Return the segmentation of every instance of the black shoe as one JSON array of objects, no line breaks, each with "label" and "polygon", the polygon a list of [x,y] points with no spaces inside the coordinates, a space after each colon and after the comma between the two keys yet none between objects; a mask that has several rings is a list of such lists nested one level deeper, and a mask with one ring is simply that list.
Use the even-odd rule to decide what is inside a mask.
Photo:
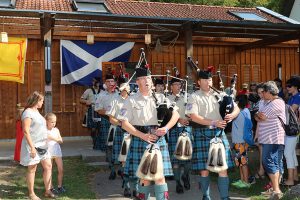
[{"label": "black shoe", "polygon": [[57,190],[58,194],[65,193],[66,191],[66,189],[62,186],[63,187],[58,187]]},{"label": "black shoe", "polygon": [[177,183],[176,186],[176,191],[178,194],[183,193],[184,193],[183,186],[182,187],[181,183]]},{"label": "black shoe", "polygon": [[123,171],[119,169],[117,173],[123,180],[124,175]]},{"label": "black shoe", "polygon": [[111,171],[113,172],[110,173],[109,180],[115,180],[116,178],[116,172]]},{"label": "black shoe", "polygon": [[131,192],[129,188],[125,188],[124,191],[124,197],[126,197],[130,198],[131,196]]},{"label": "black shoe", "polygon": [[189,175],[184,176],[183,174],[182,178],[183,184],[184,182],[184,187],[186,190],[190,190],[190,179]]}]

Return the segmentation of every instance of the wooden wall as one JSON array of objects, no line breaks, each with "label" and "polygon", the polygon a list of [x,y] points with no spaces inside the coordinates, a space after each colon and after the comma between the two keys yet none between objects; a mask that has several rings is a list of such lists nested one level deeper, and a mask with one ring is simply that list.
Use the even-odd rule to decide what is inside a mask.
[{"label": "wooden wall", "polygon": [[[299,57],[296,46],[286,47],[270,47],[254,49],[241,52],[235,50],[235,48],[231,45],[220,44],[195,44],[193,48],[194,60],[198,60],[200,69],[212,65],[221,70],[223,74],[230,76],[234,73],[238,73],[238,88],[244,82],[254,81],[258,82],[275,79],[278,75],[278,64],[282,64],[282,78],[285,82],[292,74],[300,74]],[[10,82],[0,81],[0,139],[7,139],[15,137],[16,103],[20,103],[24,106],[28,95],[32,92],[36,90],[44,92],[44,49],[41,45],[41,41],[29,39],[26,60],[25,79],[25,83],[21,84]],[[53,41],[52,52],[52,78],[53,100],[53,112],[57,114],[58,118],[58,126],[63,136],[86,136],[90,134],[86,128],[81,127],[81,123],[86,107],[79,103],[79,100],[86,87],[60,84],[60,62],[59,41]],[[147,49],[144,44],[136,42],[129,62],[137,62],[139,58],[140,48],[146,48],[146,56],[151,68],[153,74],[165,74],[166,69],[171,70],[176,65],[182,77],[186,74],[185,49],[183,44],[178,44],[173,47],[164,47],[162,52],[157,52],[152,49]],[[225,88],[229,84],[229,80],[224,79]],[[110,65],[107,62],[106,67]]]}]

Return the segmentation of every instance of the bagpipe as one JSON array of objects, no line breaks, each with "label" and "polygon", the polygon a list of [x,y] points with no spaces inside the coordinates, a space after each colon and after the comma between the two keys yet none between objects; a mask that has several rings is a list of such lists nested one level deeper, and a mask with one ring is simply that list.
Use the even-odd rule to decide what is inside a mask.
[{"label": "bagpipe", "polygon": [[[209,87],[215,92],[214,95],[218,102],[220,106],[219,107],[219,112],[223,119],[224,119],[225,115],[233,112],[234,108],[234,96],[233,91],[235,87],[237,79],[237,74],[234,74],[231,80],[230,91],[228,95],[224,90],[224,84],[223,84],[221,72],[218,70],[216,73],[219,79],[219,82],[220,90],[219,90],[212,86]],[[187,59],[188,64],[197,71],[198,74],[201,70],[197,65],[192,59],[193,58],[189,57]],[[227,76],[222,76],[225,77]]]}]

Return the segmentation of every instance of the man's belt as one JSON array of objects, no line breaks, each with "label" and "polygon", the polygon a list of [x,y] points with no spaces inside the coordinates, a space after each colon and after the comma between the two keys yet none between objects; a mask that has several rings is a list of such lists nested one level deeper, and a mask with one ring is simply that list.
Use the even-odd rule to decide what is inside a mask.
[{"label": "man's belt", "polygon": [[212,127],[205,125],[199,124],[195,122],[191,121],[189,121],[189,126],[192,126],[192,128],[206,128],[210,129]]},{"label": "man's belt", "polygon": [[139,131],[145,133],[150,133],[150,130],[153,128],[157,128],[158,126],[157,125],[153,125],[143,126],[134,125],[135,128]]}]

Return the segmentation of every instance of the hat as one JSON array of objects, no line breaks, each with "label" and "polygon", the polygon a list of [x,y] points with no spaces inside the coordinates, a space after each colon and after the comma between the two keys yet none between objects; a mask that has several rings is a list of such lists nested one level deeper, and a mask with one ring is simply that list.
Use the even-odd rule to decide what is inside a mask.
[{"label": "hat", "polygon": [[163,85],[164,83],[164,81],[162,79],[158,78],[159,79],[155,79],[154,85],[156,86],[158,84]]},{"label": "hat", "polygon": [[150,69],[149,71],[149,66],[144,62],[143,61],[139,68],[136,68],[135,70],[136,74],[136,78],[144,76],[150,76],[151,74]]},{"label": "hat", "polygon": [[243,89],[247,89],[248,88],[248,84],[247,83],[243,83],[242,86]]},{"label": "hat", "polygon": [[106,80],[110,79],[114,79],[114,76],[111,74],[106,74],[105,79]]},{"label": "hat", "polygon": [[118,84],[121,85],[122,83],[126,83],[127,82],[125,77],[119,76],[118,79]]},{"label": "hat", "polygon": [[207,79],[212,78],[212,76],[211,72],[202,70],[201,69],[198,73],[198,78],[201,79]]},{"label": "hat", "polygon": [[120,91],[126,90],[129,94],[130,91],[130,87],[129,84],[125,83],[123,83],[120,85],[120,89],[119,87]]},{"label": "hat", "polygon": [[172,78],[170,82],[170,84],[172,84],[176,82],[180,82],[182,81],[176,78]]}]

